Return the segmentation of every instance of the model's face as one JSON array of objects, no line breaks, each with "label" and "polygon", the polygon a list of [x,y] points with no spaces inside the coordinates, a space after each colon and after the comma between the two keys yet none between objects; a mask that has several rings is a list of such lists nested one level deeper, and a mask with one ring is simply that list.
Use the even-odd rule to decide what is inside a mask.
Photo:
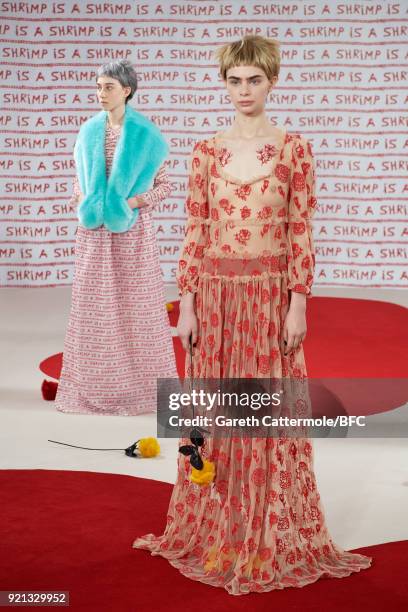
[{"label": "model's face", "polygon": [[99,102],[104,110],[111,111],[125,103],[127,97],[131,91],[131,87],[123,87],[119,81],[111,77],[102,76],[97,79],[97,93]]},{"label": "model's face", "polygon": [[263,112],[269,92],[275,85],[278,79],[277,77],[273,77],[273,81],[269,81],[265,73],[262,69],[255,66],[237,66],[228,70],[226,76],[226,86],[229,93],[233,104],[237,111],[248,116],[255,116]]}]

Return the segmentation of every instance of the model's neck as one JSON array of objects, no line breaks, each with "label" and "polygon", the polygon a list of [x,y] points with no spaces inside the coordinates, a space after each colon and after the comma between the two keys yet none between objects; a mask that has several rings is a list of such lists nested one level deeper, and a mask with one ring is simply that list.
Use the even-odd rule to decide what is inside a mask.
[{"label": "model's neck", "polygon": [[259,136],[267,135],[270,130],[271,125],[264,111],[261,115],[251,116],[245,116],[240,113],[236,115],[235,120],[230,130],[230,134],[238,138],[250,139]]},{"label": "model's neck", "polygon": [[116,127],[122,125],[124,119],[125,109],[125,105],[123,104],[109,111],[108,112],[108,119],[111,126]]}]

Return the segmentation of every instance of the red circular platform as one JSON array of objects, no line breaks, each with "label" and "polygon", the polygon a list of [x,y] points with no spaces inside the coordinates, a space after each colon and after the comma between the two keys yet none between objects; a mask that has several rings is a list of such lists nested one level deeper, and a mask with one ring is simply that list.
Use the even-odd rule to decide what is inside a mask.
[{"label": "red circular platform", "polygon": [[[408,310],[398,305],[374,300],[361,300],[345,298],[313,297],[307,301],[308,317],[308,332],[304,344],[308,374],[311,383],[315,378],[315,385],[324,387],[336,395],[348,414],[365,415],[386,411],[404,405],[408,398]],[[40,365],[41,371],[48,376],[58,380],[60,375],[62,360],[62,353],[44,359]],[[178,338],[173,337],[177,366],[180,377],[184,377],[185,353]],[[170,325],[176,327],[179,315],[179,302],[175,301],[169,316]]]}]

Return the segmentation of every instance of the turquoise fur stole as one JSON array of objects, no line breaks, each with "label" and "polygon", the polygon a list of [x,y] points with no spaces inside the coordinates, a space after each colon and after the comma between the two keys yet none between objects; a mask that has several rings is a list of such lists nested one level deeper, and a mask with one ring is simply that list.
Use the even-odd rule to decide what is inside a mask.
[{"label": "turquoise fur stole", "polygon": [[152,186],[154,177],[168,154],[168,145],[158,128],[148,119],[126,104],[124,120],[120,136],[116,146],[109,177],[106,177],[105,139],[107,112],[102,111],[85,122],[81,127],[75,144],[74,155],[80,187],[84,197],[78,208],[79,223],[88,229],[94,229],[103,225],[111,231],[116,233],[128,231],[137,220],[139,210],[130,208],[126,199],[149,190]]}]

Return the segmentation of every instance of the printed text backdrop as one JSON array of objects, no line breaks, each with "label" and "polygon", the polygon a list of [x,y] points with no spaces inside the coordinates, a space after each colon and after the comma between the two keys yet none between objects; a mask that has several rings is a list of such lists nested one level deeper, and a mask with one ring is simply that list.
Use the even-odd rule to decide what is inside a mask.
[{"label": "printed text backdrop", "polygon": [[194,142],[226,127],[232,122],[233,112],[212,55],[218,45],[255,32],[281,41],[282,67],[279,81],[267,109],[272,123],[310,138],[316,158],[318,208],[314,223],[317,263],[315,283],[321,286],[407,287],[408,116],[407,111],[408,43],[408,0],[397,2],[326,2],[321,0],[277,2],[229,1],[67,2],[0,2],[1,67],[0,222],[0,285],[24,287],[66,285],[72,282],[77,219],[68,205],[74,171],[72,152],[77,130],[83,121],[99,110],[95,89],[95,70],[100,64],[125,57],[133,62],[139,73],[139,89],[131,103],[160,126],[172,149],[167,163],[175,190],[155,214],[161,261],[166,283],[173,283],[183,235],[186,188],[186,164]]}]

